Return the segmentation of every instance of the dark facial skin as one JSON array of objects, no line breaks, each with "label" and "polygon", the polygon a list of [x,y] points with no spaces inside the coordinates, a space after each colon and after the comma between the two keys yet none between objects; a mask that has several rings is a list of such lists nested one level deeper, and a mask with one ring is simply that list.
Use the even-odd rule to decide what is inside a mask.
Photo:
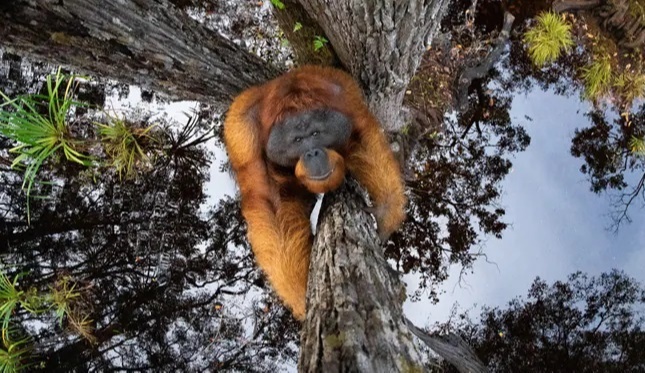
[{"label": "dark facial skin", "polygon": [[310,178],[318,179],[324,179],[332,172],[325,148],[337,149],[346,144],[350,136],[352,127],[348,118],[339,112],[327,109],[318,109],[302,112],[286,118],[272,128],[266,148],[268,159],[284,167],[292,167],[302,158]]},{"label": "dark facial skin", "polygon": [[321,180],[326,179],[330,175],[333,170],[330,165],[330,163],[327,154],[323,149],[319,148],[315,148],[305,153],[302,158],[305,167],[307,171],[308,177],[315,180]]}]

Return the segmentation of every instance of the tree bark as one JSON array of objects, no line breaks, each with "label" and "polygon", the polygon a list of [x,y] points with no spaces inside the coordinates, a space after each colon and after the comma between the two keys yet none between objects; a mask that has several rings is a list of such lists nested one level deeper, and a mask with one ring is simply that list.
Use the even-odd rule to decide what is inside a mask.
[{"label": "tree bark", "polygon": [[[280,28],[289,42],[293,51],[296,65],[311,64],[330,66],[337,65],[337,58],[329,44],[315,51],[313,42],[317,36],[322,36],[324,33],[318,24],[313,20],[302,6],[298,0],[282,0],[284,8],[273,7],[273,15],[277,20]],[[300,28],[296,30],[295,26],[299,22]]]},{"label": "tree bark", "polygon": [[365,193],[354,179],[349,179],[338,191],[326,195],[322,206],[315,240],[312,250],[307,292],[307,314],[302,329],[298,371],[302,373],[327,372],[421,372],[425,370],[411,335],[416,336],[436,353],[463,373],[486,373],[487,369],[467,343],[456,334],[440,335],[430,335],[413,325],[403,314],[402,305],[405,298],[405,288],[398,276],[385,260],[381,243],[377,238],[374,220],[366,211],[366,205],[362,197]]},{"label": "tree bark", "polygon": [[322,219],[319,224],[312,252],[308,288],[307,315],[302,332],[299,365],[299,372],[414,372],[422,370],[422,364],[403,315],[402,302],[405,296],[404,288],[385,260],[382,248],[376,234],[374,220],[365,210],[366,205],[360,196],[358,184],[353,180],[348,180],[343,187],[336,192],[326,196],[321,211]]},{"label": "tree bark", "polygon": [[598,0],[562,0],[553,2],[552,9],[557,13],[561,13],[567,11],[576,11],[592,9],[600,5],[602,1]]},{"label": "tree bark", "polygon": [[[405,298],[405,289],[384,258],[381,244],[377,237],[372,218],[365,211],[365,204],[355,180],[350,180],[339,191],[325,196],[312,252],[308,285],[307,316],[302,329],[299,372],[421,372],[424,368],[402,310],[402,304]],[[410,80],[416,71],[423,53],[438,29],[449,0],[422,1],[413,0],[403,1],[299,0],[302,5],[324,30],[342,64],[363,84],[370,110],[378,117],[385,129],[395,131],[403,124],[402,113],[403,96]],[[423,341],[439,349],[438,354],[461,369],[477,368],[474,372],[485,372],[483,366],[472,352],[461,345],[447,343],[441,338],[424,335]]]},{"label": "tree bark", "polygon": [[165,0],[112,1],[96,0],[14,0],[0,2],[0,45],[17,54],[74,68],[90,75],[101,76],[144,87],[168,94],[170,98],[225,103],[242,90],[254,84],[260,83],[278,75],[279,71],[216,33],[207,29]]},{"label": "tree bark", "polygon": [[419,64],[422,55],[439,28],[441,20],[450,0],[415,0],[395,1],[375,0],[365,1],[343,0],[299,0],[309,14],[321,26],[340,60],[355,78],[362,83],[370,109],[381,122],[385,129],[392,131],[399,130],[404,123],[401,110],[405,91]]}]

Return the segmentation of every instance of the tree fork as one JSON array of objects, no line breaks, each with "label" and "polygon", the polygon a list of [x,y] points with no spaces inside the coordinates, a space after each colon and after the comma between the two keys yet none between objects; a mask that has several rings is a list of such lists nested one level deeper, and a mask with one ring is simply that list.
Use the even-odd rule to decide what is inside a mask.
[{"label": "tree fork", "polygon": [[[466,68],[460,75],[457,81],[456,98],[456,107],[459,111],[464,112],[468,109],[469,104],[468,97],[468,92],[472,82],[476,79],[482,79],[500,58],[504,50],[506,44],[510,36],[511,29],[514,22],[515,18],[510,12],[504,12],[504,21],[502,29],[494,44],[492,50],[475,66]],[[468,131],[468,128],[464,133],[465,135]]]}]

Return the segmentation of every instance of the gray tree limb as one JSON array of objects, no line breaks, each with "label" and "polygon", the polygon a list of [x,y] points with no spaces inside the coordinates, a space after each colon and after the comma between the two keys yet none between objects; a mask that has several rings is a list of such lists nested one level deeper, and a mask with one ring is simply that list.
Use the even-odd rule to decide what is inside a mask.
[{"label": "gray tree limb", "polygon": [[488,371],[484,364],[481,362],[472,349],[464,340],[454,333],[450,333],[446,335],[431,335],[418,328],[409,319],[405,319],[411,332],[422,341],[436,353],[454,366],[462,373],[483,373]]},{"label": "gray tree limb", "polygon": [[[375,231],[373,220],[364,210],[365,206],[356,182],[351,180],[340,190],[325,197],[312,252],[308,286],[307,317],[302,329],[299,372],[418,372],[424,369],[402,310],[405,290],[397,276],[393,276]],[[401,1],[301,0],[299,1],[324,30],[341,62],[363,85],[369,107],[387,130],[396,131],[401,125],[403,96],[411,78],[415,73],[423,53],[438,29],[449,0],[426,1],[416,0]],[[461,345],[449,345],[437,337],[430,337],[441,356],[460,367],[474,367],[479,362],[471,350],[464,350]],[[460,356],[466,357],[464,362],[457,361]]]},{"label": "gray tree limb", "polygon": [[321,218],[312,250],[307,292],[307,314],[302,329],[298,371],[302,373],[321,372],[420,372],[425,370],[419,354],[413,342],[412,335],[416,336],[442,358],[452,364],[462,373],[486,373],[487,369],[467,343],[456,334],[440,335],[431,335],[418,328],[403,315],[402,306],[405,296],[405,289],[396,272],[390,268],[384,257],[381,244],[377,237],[373,218],[367,212],[362,189],[354,179],[348,179],[343,187],[335,192],[326,195],[320,213]]},{"label": "gray tree limb", "polygon": [[209,30],[165,0],[112,1],[96,0],[14,0],[0,2],[0,45],[15,53],[35,59],[73,67],[77,71],[113,79],[163,92],[174,98],[225,103],[245,88],[276,76],[279,72],[254,55],[247,52],[213,31]]}]

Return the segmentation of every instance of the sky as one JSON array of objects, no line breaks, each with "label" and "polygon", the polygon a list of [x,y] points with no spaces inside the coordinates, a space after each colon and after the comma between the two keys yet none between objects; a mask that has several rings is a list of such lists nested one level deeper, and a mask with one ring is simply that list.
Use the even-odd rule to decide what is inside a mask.
[{"label": "sky", "polygon": [[[579,171],[582,161],[570,155],[571,140],[576,127],[585,128],[589,122],[583,115],[590,107],[575,97],[568,98],[537,90],[525,96],[517,96],[512,103],[511,116],[514,122],[523,123],[531,138],[531,143],[527,150],[514,156],[512,171],[503,182],[504,193],[500,202],[506,210],[505,221],[511,224],[503,233],[502,239],[489,238],[483,250],[492,264],[482,260],[475,262],[473,269],[460,284],[458,278],[460,267],[451,267],[450,278],[439,287],[444,291],[437,306],[424,302],[405,302],[404,311],[416,325],[427,325],[448,320],[453,303],[458,302],[461,310],[472,309],[474,305],[503,306],[515,296],[525,296],[533,280],[538,276],[547,281],[566,280],[568,274],[579,270],[595,276],[617,267],[645,284],[645,218],[640,202],[634,203],[631,209],[632,224],[624,224],[616,234],[609,229],[610,223],[611,202],[609,194],[597,195],[591,192],[585,175]],[[413,286],[417,283],[416,276],[406,276],[406,282]],[[476,307],[470,314],[477,317],[479,313]],[[526,114],[532,121],[524,120]]]},{"label": "sky", "polygon": [[[473,271],[459,282],[460,267],[454,265],[450,270],[450,278],[439,286],[443,292],[435,306],[425,299],[417,302],[405,301],[404,312],[416,325],[424,326],[448,320],[453,305],[457,302],[461,310],[472,309],[471,316],[477,316],[480,312],[474,306],[502,306],[515,297],[525,295],[534,279],[538,276],[547,281],[566,280],[568,274],[579,270],[595,276],[617,267],[645,284],[645,217],[639,203],[635,203],[631,210],[632,223],[623,224],[617,234],[609,230],[610,223],[611,201],[609,195],[597,195],[591,192],[585,175],[578,171],[583,161],[570,155],[571,140],[576,127],[585,127],[589,122],[583,114],[589,110],[589,105],[574,97],[569,98],[537,90],[525,95],[516,96],[512,104],[511,117],[515,123],[522,123],[531,137],[531,143],[526,151],[516,154],[513,159],[513,169],[503,182],[503,193],[500,203],[506,210],[505,222],[510,223],[500,240],[489,236],[484,246],[489,262],[481,259],[474,264]],[[211,180],[205,186],[209,205],[213,205],[225,195],[235,196],[235,184],[229,175],[218,170],[226,157],[226,152],[210,143],[209,147],[216,157],[210,167]],[[195,102],[178,102],[167,105],[149,105],[141,103],[139,88],[131,87],[130,97],[123,101],[112,100],[116,110],[145,105],[159,116],[166,115],[184,124],[188,114],[198,106]],[[411,294],[418,284],[418,275],[406,275],[404,279]],[[532,118],[529,122],[524,116]]]}]

